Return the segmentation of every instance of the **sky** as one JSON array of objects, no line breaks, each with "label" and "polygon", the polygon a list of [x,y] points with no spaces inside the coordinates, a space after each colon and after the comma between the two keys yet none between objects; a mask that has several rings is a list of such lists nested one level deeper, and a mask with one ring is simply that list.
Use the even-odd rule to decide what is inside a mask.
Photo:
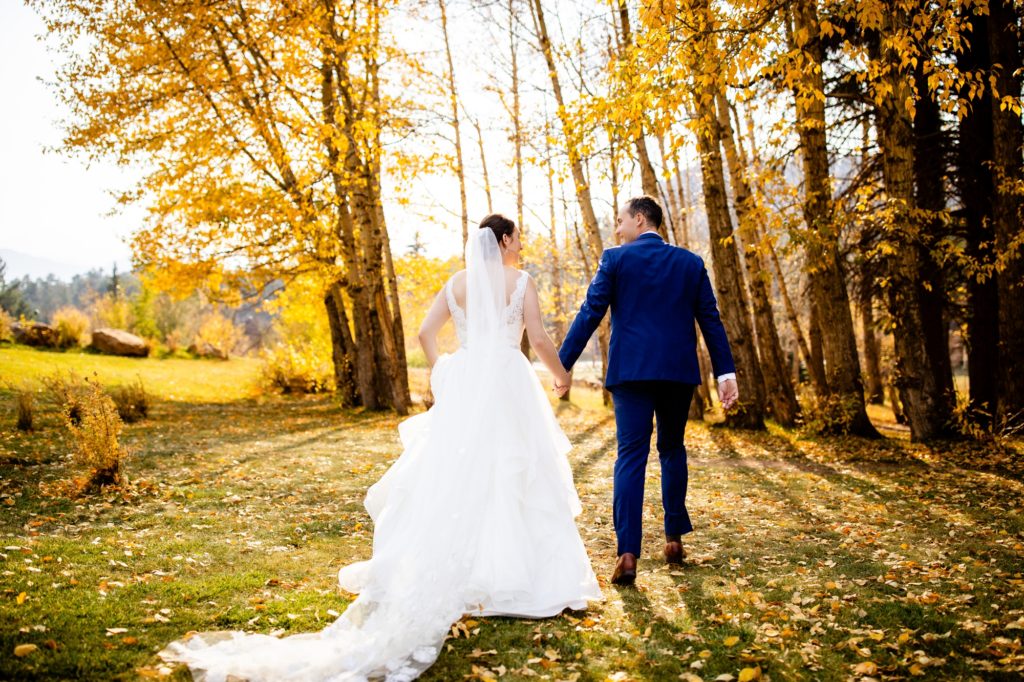
[{"label": "sky", "polygon": [[132,171],[101,163],[87,163],[44,151],[46,146],[59,144],[61,137],[60,120],[64,110],[42,79],[53,79],[55,58],[36,37],[45,31],[41,20],[19,0],[4,0],[0,5],[0,92],[4,92],[5,105],[0,108],[0,225],[0,247],[9,263],[7,276],[44,275],[48,265],[36,259],[53,262],[49,268],[62,275],[94,268],[110,269],[115,261],[120,269],[129,266],[131,252],[124,240],[144,217],[141,208],[129,208],[116,215],[109,214],[117,205],[109,190],[133,184]]}]

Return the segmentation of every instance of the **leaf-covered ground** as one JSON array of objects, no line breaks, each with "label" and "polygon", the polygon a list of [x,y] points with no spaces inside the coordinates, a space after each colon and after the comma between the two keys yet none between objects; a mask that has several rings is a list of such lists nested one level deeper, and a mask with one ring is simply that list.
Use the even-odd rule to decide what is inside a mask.
[{"label": "leaf-covered ground", "polygon": [[[610,482],[615,449],[613,416],[579,391],[576,404],[559,406],[559,418],[576,447],[570,455],[585,510],[578,522],[607,599],[588,610],[537,621],[491,618],[465,621],[424,680],[479,678],[575,680],[886,679],[1018,679],[1024,669],[1024,531],[1021,445],[918,447],[899,440],[818,439],[778,430],[750,435],[692,423],[687,433],[691,483],[688,501],[696,532],[686,537],[687,565],[671,570],[660,561],[660,507],[657,459],[650,461],[644,553],[637,588],[617,588],[606,583],[614,561]],[[0,424],[0,679],[132,679],[165,675],[155,651],[190,630],[232,629],[293,632],[322,629],[348,602],[335,584],[338,567],[369,556],[372,527],[362,505],[363,493],[399,454],[395,416],[342,412],[327,398],[248,397],[222,402],[168,400],[160,378],[141,373],[159,391],[151,419],[126,429],[126,440],[136,453],[129,468],[135,492],[73,501],[45,495],[46,483],[70,477],[68,444],[51,414],[32,435],[15,432],[9,395],[1,393]],[[188,679],[179,668],[170,677]]]}]

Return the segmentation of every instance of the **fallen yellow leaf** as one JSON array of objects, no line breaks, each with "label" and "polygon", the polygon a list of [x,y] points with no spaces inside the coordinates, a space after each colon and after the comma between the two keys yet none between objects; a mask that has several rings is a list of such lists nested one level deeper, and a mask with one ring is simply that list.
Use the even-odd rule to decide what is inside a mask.
[{"label": "fallen yellow leaf", "polygon": [[27,597],[27,593],[26,592],[22,592],[17,596],[16,601],[18,605],[22,604],[26,601]]},{"label": "fallen yellow leaf", "polygon": [[23,644],[21,645],[17,645],[14,649],[14,655],[18,657],[23,657],[28,655],[34,652],[38,649],[38,646],[34,644]]},{"label": "fallen yellow leaf", "polygon": [[738,682],[750,682],[761,679],[761,674],[762,672],[759,666],[751,668],[743,668],[740,672],[738,678]]},{"label": "fallen yellow leaf", "polygon": [[736,645],[741,639],[737,636],[728,636],[723,641],[726,646],[731,647]]},{"label": "fallen yellow leaf", "polygon": [[873,676],[878,672],[878,667],[873,661],[865,661],[858,664],[854,667],[854,671],[856,674]]}]

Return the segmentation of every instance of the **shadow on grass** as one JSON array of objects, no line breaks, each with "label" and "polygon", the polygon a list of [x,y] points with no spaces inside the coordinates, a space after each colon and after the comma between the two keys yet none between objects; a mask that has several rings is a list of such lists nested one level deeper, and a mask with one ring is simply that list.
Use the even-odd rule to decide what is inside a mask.
[{"label": "shadow on grass", "polygon": [[[790,440],[779,436],[759,434],[760,439],[769,441],[784,458],[780,460],[761,458],[729,458],[721,461],[751,471],[799,472],[820,478],[843,493],[854,495],[866,504],[884,505],[886,516],[918,530],[923,537],[947,536],[951,526],[966,530],[976,522],[996,526],[1008,526],[1011,532],[1021,523],[1021,515],[1009,511],[1024,501],[1024,487],[1015,481],[1001,478],[979,490],[976,483],[989,475],[951,465],[940,466],[920,459],[906,444],[896,443],[895,447],[906,456],[897,463],[866,459],[850,459],[837,462],[847,471],[841,471],[834,465],[813,460]],[[717,448],[731,452],[747,449],[744,432],[729,432],[712,428],[711,437]],[[838,510],[842,500],[833,496],[824,501]],[[1003,504],[984,504],[1002,498]]]}]

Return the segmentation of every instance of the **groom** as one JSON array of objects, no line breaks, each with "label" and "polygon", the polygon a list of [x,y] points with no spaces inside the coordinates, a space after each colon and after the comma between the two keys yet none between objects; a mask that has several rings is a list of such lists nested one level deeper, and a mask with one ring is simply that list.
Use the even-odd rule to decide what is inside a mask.
[{"label": "groom", "polygon": [[[607,311],[611,306],[611,336],[605,385],[612,394],[617,426],[618,454],[614,468],[613,518],[618,542],[618,559],[611,582],[630,586],[635,580],[641,543],[644,482],[654,418],[657,422],[657,447],[660,459],[666,545],[663,553],[667,562],[681,565],[684,555],[680,536],[693,530],[685,505],[688,478],[684,434],[692,393],[701,380],[696,350],[697,342],[694,321],[700,326],[719,384],[719,395],[724,408],[729,410],[738,398],[733,359],[703,259],[687,250],[667,244],[658,233],[664,215],[658,202],[647,195],[628,200],[618,215],[615,233],[623,245],[605,250],[584,302],[558,353],[564,368],[570,371]],[[568,385],[556,383],[555,392],[564,393]]]}]

